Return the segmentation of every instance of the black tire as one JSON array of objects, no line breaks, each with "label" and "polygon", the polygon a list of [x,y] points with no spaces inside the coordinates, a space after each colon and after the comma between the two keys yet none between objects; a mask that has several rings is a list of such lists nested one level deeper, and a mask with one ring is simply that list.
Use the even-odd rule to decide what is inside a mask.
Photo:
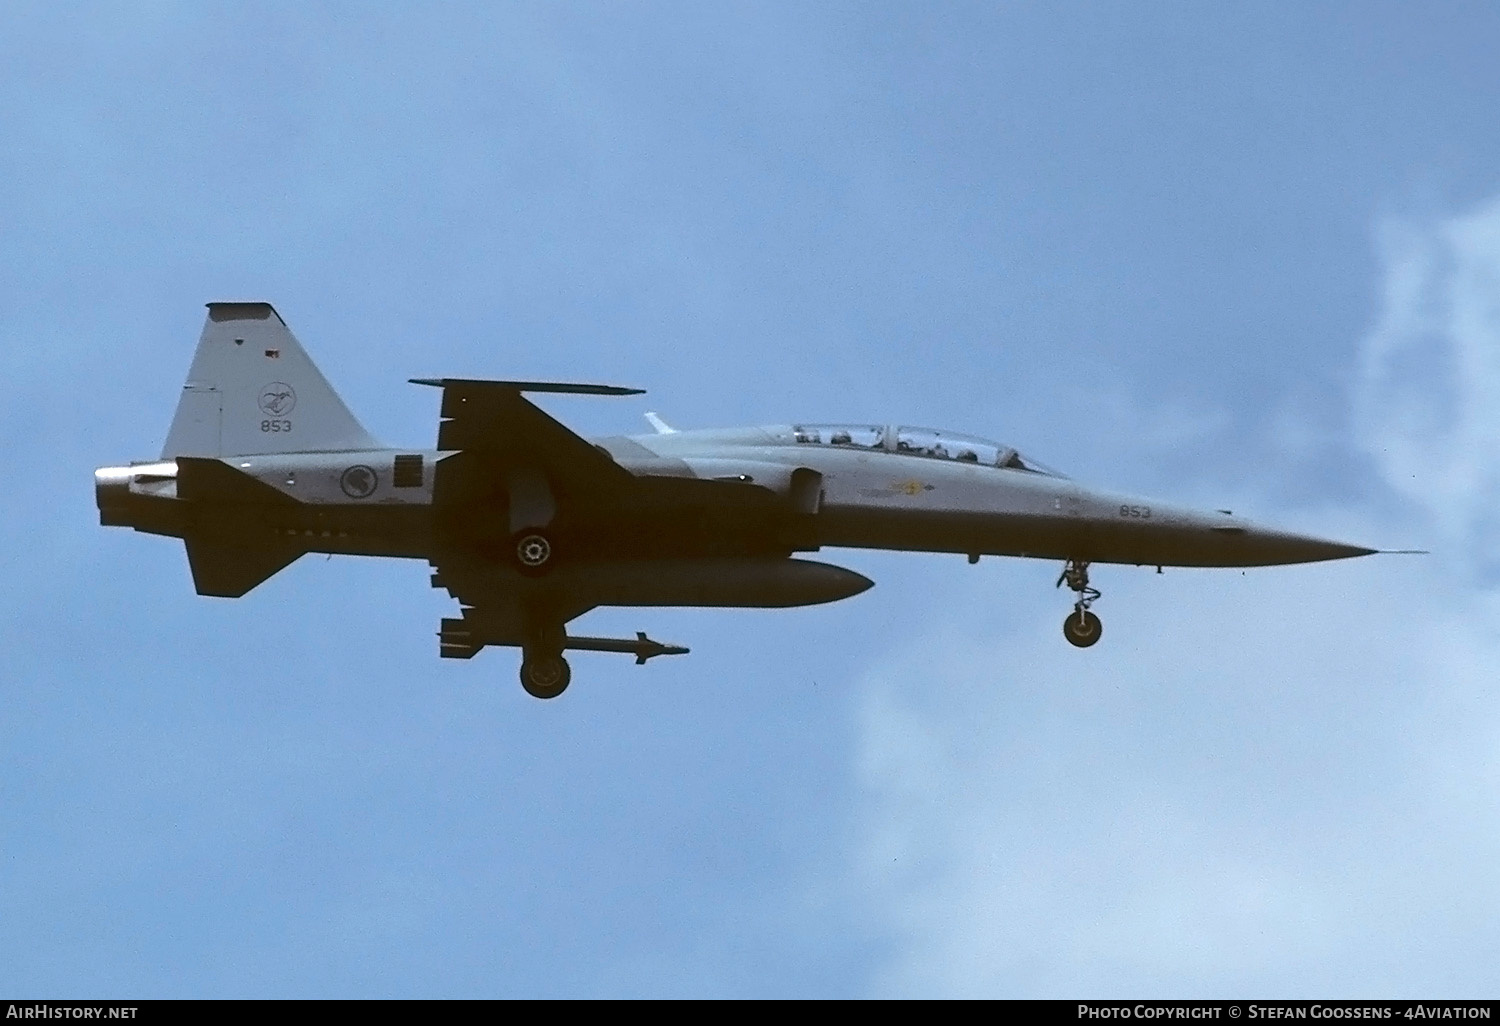
[{"label": "black tire", "polygon": [[1094,645],[1102,636],[1102,623],[1096,615],[1086,610],[1076,610],[1064,620],[1063,631],[1066,639],[1075,647],[1084,648]]},{"label": "black tire", "polygon": [[520,679],[524,690],[535,698],[550,699],[561,695],[569,685],[571,678],[570,667],[564,656],[558,655],[529,656],[523,659],[520,671]]},{"label": "black tire", "polygon": [[555,548],[548,534],[538,530],[525,530],[514,536],[512,550],[518,570],[529,575],[539,575],[550,570],[555,558]]}]

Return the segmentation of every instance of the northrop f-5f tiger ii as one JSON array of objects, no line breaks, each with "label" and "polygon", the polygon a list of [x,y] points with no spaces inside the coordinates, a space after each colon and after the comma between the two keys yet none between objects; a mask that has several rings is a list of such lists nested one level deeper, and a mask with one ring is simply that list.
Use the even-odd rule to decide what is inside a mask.
[{"label": "northrop f-5f tiger ii", "polygon": [[413,558],[430,563],[432,585],[451,592],[461,610],[438,630],[440,656],[467,660],[489,645],[520,648],[522,686],[533,696],[552,699],[570,684],[566,650],[621,652],[646,660],[688,650],[647,638],[598,638],[568,634],[569,622],[599,606],[791,607],[836,601],[860,594],[874,582],[849,569],[799,556],[828,546],[1043,558],[1062,563],[1059,581],[1076,595],[1062,631],[1073,646],[1090,647],[1102,636],[1088,569],[1095,563],[1239,568],[1369,555],[1372,549],[1261,527],[1223,510],[1206,512],[1087,488],[1007,445],[952,432],[885,423],[792,425],[677,431],[649,413],[653,433],[585,440],[526,399],[527,394],[631,395],[640,390],[591,384],[446,378],[411,380],[442,390],[435,448],[391,448],[372,437],[345,405],[269,303],[208,303],[208,315],[160,459],[98,469],[94,480],[101,523],[182,539],[198,594],[238,598],[307,552]]}]

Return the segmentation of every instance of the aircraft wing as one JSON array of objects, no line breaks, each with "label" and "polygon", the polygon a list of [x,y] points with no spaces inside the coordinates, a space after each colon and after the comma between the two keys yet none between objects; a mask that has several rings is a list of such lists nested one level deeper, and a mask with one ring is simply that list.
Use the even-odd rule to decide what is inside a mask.
[{"label": "aircraft wing", "polygon": [[440,464],[435,484],[435,503],[444,504],[491,492],[521,472],[539,475],[560,491],[570,494],[609,492],[627,489],[635,478],[605,453],[522,397],[525,390],[600,395],[638,394],[640,390],[594,385],[445,378],[441,379],[411,379],[416,383],[443,388],[437,449],[459,453]]},{"label": "aircraft wing", "polygon": [[601,548],[636,545],[654,538],[697,539],[706,552],[728,523],[738,524],[757,552],[788,551],[803,544],[788,532],[792,509],[770,489],[747,481],[636,475],[617,463],[611,456],[540,410],[521,394],[531,391],[601,395],[637,394],[635,390],[610,386],[443,378],[413,381],[443,388],[437,447],[449,454],[436,465],[433,499],[443,532],[457,551],[491,551],[524,528],[566,523],[575,528],[587,521],[586,544]]}]

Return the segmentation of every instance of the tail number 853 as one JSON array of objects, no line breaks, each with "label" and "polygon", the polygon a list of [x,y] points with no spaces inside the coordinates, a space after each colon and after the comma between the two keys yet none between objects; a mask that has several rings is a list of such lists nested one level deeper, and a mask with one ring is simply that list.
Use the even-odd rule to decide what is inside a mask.
[{"label": "tail number 853", "polygon": [[264,433],[277,433],[290,432],[292,429],[292,421],[285,419],[269,419],[260,421],[260,430]]},{"label": "tail number 853", "polygon": [[1148,519],[1153,515],[1150,506],[1128,505],[1122,504],[1119,508],[1119,514],[1121,517],[1138,519]]}]

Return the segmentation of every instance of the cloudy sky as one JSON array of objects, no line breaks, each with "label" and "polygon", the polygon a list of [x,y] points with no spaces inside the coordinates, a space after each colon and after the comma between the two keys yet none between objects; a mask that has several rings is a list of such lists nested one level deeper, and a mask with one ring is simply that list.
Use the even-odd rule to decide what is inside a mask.
[{"label": "cloudy sky", "polygon": [[[1500,267],[1500,14],[1488,3],[1372,3],[1038,6],[1034,4],[5,5],[0,20],[0,333],[7,369],[0,636],[0,991],[15,996],[739,996],[1468,995],[1500,991]],[[1235,511],[1296,530],[1433,554],[1253,571],[1096,569],[1105,640],[1078,652],[1059,633],[1068,602],[1049,563],[826,550],[879,585],[848,603],[799,611],[598,610],[577,624],[592,634],[645,629],[694,652],[639,668],[616,656],[579,654],[570,692],[546,704],[523,695],[511,651],[440,663],[433,631],[454,608],[417,563],[307,557],[239,602],[196,598],[179,543],[96,526],[91,469],[159,453],[208,300],[271,300],[374,434],[400,445],[431,442],[437,394],[403,383],[427,375],[598,380],[648,388],[643,399],[557,399],[548,408],[586,434],[642,431],[647,408],[682,427],[841,419],[927,424],[1001,438],[1089,483]]]}]

